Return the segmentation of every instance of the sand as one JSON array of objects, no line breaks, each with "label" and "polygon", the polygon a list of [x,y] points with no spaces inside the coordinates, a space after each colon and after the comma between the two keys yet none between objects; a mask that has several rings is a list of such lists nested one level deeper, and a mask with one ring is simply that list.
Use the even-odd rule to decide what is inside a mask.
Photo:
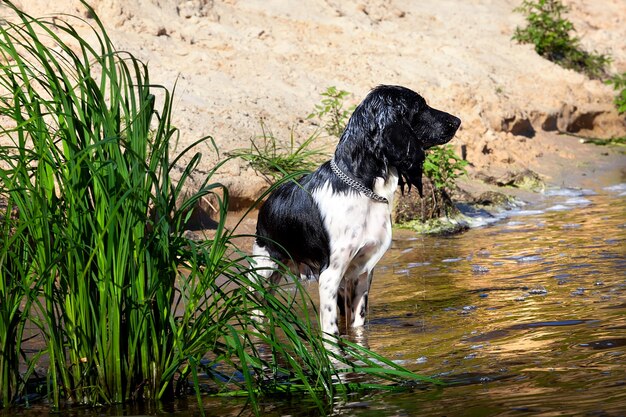
[{"label": "sand", "polygon": [[[351,92],[345,104],[358,104],[371,88],[380,84],[399,84],[420,92],[432,106],[459,116],[464,123],[452,143],[470,161],[470,178],[481,174],[498,175],[531,167],[558,184],[574,162],[601,157],[602,151],[587,145],[575,146],[558,131],[597,137],[626,135],[625,118],[618,115],[612,102],[615,93],[611,87],[538,57],[531,45],[520,45],[510,39],[516,27],[524,24],[523,16],[513,10],[521,1],[501,0],[442,0],[434,2],[365,0],[302,0],[298,1],[234,0],[112,0],[91,2],[118,49],[129,51],[148,64],[153,82],[171,88],[176,85],[173,123],[180,129],[179,151],[202,136],[213,136],[220,152],[203,147],[203,161],[193,178],[198,185],[209,170],[231,150],[246,147],[261,134],[261,119],[280,142],[288,142],[292,129],[297,141],[303,141],[320,127],[306,118],[329,85]],[[612,56],[611,73],[626,72],[626,3],[622,0],[585,1],[567,0],[571,10],[567,17],[573,22],[585,48]],[[229,187],[235,203],[242,207],[267,187],[267,181],[238,159],[227,163],[214,177]],[[35,16],[74,14],[90,20],[83,5],[74,0],[17,0],[22,9]],[[76,21],[77,29],[88,36],[88,24]],[[332,150],[335,138],[318,139]]]}]

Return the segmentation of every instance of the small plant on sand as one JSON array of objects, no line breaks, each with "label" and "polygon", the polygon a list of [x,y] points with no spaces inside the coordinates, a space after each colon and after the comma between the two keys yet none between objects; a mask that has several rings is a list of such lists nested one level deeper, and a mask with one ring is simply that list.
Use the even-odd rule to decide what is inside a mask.
[{"label": "small plant on sand", "polygon": [[[315,169],[324,159],[328,157],[328,153],[321,147],[313,147],[314,143],[320,136],[320,130],[316,131],[300,144],[296,143],[293,129],[291,130],[288,144],[279,141],[261,119],[261,126],[262,134],[256,139],[251,141],[250,149],[236,149],[228,153],[230,156],[242,158],[249,163],[252,168],[265,177],[268,181],[273,182],[291,174],[306,174]],[[320,103],[315,105],[314,111],[308,115],[308,119],[317,118],[322,123],[322,127],[329,136],[340,137],[355,106],[344,109],[344,101],[351,93],[332,86],[321,94],[323,98]]]},{"label": "small plant on sand", "polygon": [[248,162],[252,168],[262,175],[270,182],[274,182],[289,175],[309,173],[328,155],[323,149],[312,147],[319,135],[316,131],[300,144],[296,143],[293,129],[291,130],[288,144],[280,143],[273,133],[266,127],[265,123],[261,120],[262,134],[255,140],[251,140],[251,145],[249,149],[236,149],[228,153],[232,157],[238,157]]},{"label": "small plant on sand", "polygon": [[575,30],[573,23],[568,20],[563,16],[569,9],[558,0],[525,0],[514,10],[525,15],[527,23],[525,28],[516,28],[513,39],[521,43],[529,43],[535,45],[535,49],[538,54],[566,68],[581,72],[592,78],[601,78],[606,75],[606,67],[610,62],[610,57],[603,54],[591,53],[583,50],[580,44],[580,39],[572,35]]},{"label": "small plant on sand", "polygon": [[617,94],[614,99],[614,103],[620,115],[626,113],[626,72],[615,75],[606,81],[607,84],[612,85]]},{"label": "small plant on sand", "polygon": [[431,180],[436,188],[445,192],[449,192],[453,190],[455,186],[455,181],[460,177],[467,174],[465,168],[468,164],[468,162],[455,153],[452,145],[444,145],[431,148],[424,163],[424,175]]},{"label": "small plant on sand", "polygon": [[344,101],[351,94],[347,91],[343,90],[338,90],[333,86],[329,86],[326,91],[321,93],[323,98],[320,104],[316,104],[313,112],[307,116],[308,119],[317,118],[323,123],[323,127],[328,135],[339,138],[343,132],[351,114],[355,110],[355,105],[344,109]]}]

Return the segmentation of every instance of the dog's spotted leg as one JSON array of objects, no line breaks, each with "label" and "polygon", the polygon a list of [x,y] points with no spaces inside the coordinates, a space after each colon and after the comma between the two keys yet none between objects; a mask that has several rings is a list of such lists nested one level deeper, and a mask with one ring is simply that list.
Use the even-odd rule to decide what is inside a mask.
[{"label": "dog's spotted leg", "polygon": [[321,328],[323,332],[334,335],[339,335],[338,322],[337,293],[342,276],[342,272],[339,268],[331,266],[322,272],[319,279],[320,316]]},{"label": "dog's spotted leg", "polygon": [[338,300],[338,304],[340,311],[344,318],[345,329],[343,329],[346,334],[349,332],[349,328],[354,319],[353,300],[355,293],[356,280],[349,277],[347,273],[344,277],[344,286],[343,297]]},{"label": "dog's spotted leg", "polygon": [[367,314],[369,290],[373,274],[371,270],[370,272],[365,272],[360,275],[357,280],[356,285],[354,285],[354,293],[350,307],[352,314],[351,326],[354,327],[364,326]]}]

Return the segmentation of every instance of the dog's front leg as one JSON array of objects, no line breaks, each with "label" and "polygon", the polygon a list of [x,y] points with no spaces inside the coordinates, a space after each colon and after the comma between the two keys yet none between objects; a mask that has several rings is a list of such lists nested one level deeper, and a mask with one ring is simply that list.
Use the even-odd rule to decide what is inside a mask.
[{"label": "dog's front leg", "polygon": [[351,323],[352,327],[359,327],[364,325],[367,313],[368,305],[368,297],[372,279],[373,271],[361,273],[358,278],[355,286],[354,287],[354,294],[352,297],[352,303],[349,307],[351,311],[351,316],[352,318]]},{"label": "dog's front leg", "polygon": [[342,271],[337,268],[329,267],[320,274],[319,283],[320,313],[320,318],[321,328],[323,332],[334,335],[339,335],[338,326],[337,293],[342,277]]}]

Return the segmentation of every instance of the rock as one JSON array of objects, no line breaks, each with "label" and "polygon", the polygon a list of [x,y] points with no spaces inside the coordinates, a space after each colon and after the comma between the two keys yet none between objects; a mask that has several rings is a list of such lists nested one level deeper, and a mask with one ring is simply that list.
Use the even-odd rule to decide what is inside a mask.
[{"label": "rock", "polygon": [[426,234],[447,235],[459,233],[469,229],[469,225],[465,221],[460,221],[454,217],[444,217],[440,218],[432,219],[425,221],[415,220],[397,224],[393,226],[403,229],[408,229],[420,234]]},{"label": "rock", "polygon": [[485,191],[478,196],[473,198],[471,202],[473,204],[484,206],[507,206],[513,203],[515,200],[514,198],[506,194],[500,192],[494,191]]},{"label": "rock", "polygon": [[507,186],[525,189],[535,191],[541,190],[545,188],[545,183],[538,174],[531,170],[526,169],[520,172],[507,172],[504,176],[497,178],[480,173],[475,176],[488,184],[492,184],[501,187],[505,187]]},{"label": "rock", "polygon": [[269,187],[268,181],[247,171],[242,176],[223,178],[219,181],[228,189],[229,197],[229,210],[236,211],[246,209],[258,203],[260,197]]}]

